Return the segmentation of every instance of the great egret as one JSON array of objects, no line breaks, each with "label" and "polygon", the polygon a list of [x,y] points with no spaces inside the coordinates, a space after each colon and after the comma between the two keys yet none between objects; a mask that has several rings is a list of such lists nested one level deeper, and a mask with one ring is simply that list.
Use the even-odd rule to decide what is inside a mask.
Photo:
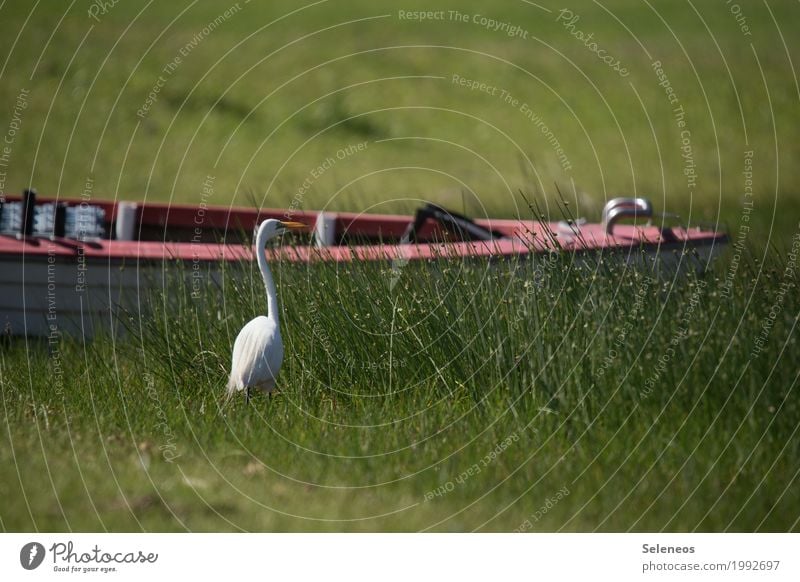
[{"label": "great egret", "polygon": [[266,316],[258,316],[247,323],[238,334],[233,347],[231,372],[227,386],[228,399],[237,391],[245,391],[245,397],[248,403],[252,387],[267,392],[272,392],[283,358],[283,347],[280,332],[276,290],[264,251],[267,241],[289,229],[303,228],[307,225],[297,222],[284,222],[274,219],[267,219],[259,227],[254,245],[254,250],[262,276],[266,291],[268,312]]}]

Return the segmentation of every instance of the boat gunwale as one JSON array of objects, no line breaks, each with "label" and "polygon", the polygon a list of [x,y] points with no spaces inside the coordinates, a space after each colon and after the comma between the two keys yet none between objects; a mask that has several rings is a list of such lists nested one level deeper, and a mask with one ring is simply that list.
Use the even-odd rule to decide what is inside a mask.
[{"label": "boat gunwale", "polygon": [[[715,231],[691,231],[682,227],[661,229],[656,226],[618,225],[613,235],[606,234],[599,223],[581,224],[579,237],[563,231],[564,223],[546,223],[528,219],[477,219],[477,224],[503,233],[507,237],[490,241],[449,241],[445,242],[350,244],[321,247],[294,245],[267,248],[268,258],[290,262],[426,260],[449,258],[521,256],[558,251],[577,253],[588,251],[634,250],[639,247],[656,250],[668,250],[727,243],[727,234]],[[10,256],[53,256],[84,260],[145,261],[236,262],[253,260],[252,247],[241,243],[179,242],[152,240],[125,241],[104,239],[82,242],[73,239],[0,235],[0,257],[6,259]],[[141,202],[139,221],[143,227],[212,229],[224,228],[224,232],[251,227],[268,218],[300,220],[309,223],[306,233],[312,232],[317,218],[323,211],[303,211],[288,209],[268,209]],[[404,215],[395,215],[336,212],[335,217],[342,236],[373,238],[398,238],[414,217]],[[113,223],[120,201],[91,201],[91,204],[105,208],[108,227]],[[43,203],[60,201],[70,204],[82,204],[82,200],[38,198]],[[425,234],[435,237],[439,232],[431,226]]]}]

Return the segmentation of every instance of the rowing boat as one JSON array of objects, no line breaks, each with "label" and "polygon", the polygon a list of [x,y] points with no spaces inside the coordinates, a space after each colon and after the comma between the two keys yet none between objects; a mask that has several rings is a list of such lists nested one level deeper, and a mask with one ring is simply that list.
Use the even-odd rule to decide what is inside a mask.
[{"label": "rowing boat", "polygon": [[0,203],[0,326],[4,334],[45,337],[63,333],[91,338],[99,325],[113,324],[117,308],[136,309],[144,295],[155,289],[169,294],[170,274],[180,273],[194,296],[205,291],[204,281],[219,281],[225,268],[254,260],[250,243],[255,227],[267,218],[299,221],[309,225],[306,231],[287,244],[264,250],[271,261],[294,263],[334,262],[389,262],[394,266],[415,261],[524,259],[555,252],[576,254],[591,262],[599,256],[612,256],[631,263],[646,263],[646,258],[690,263],[696,268],[703,268],[728,240],[725,234],[714,229],[658,224],[650,202],[642,198],[617,198],[606,203],[599,223],[578,220],[551,222],[528,219],[471,219],[429,203],[412,216],[336,212],[92,200],[39,198],[31,189],[18,198],[8,198]]}]

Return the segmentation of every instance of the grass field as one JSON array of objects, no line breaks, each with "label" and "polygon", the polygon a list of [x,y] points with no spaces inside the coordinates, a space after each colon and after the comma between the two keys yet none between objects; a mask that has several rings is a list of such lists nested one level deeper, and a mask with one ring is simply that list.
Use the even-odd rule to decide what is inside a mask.
[{"label": "grass field", "polygon": [[[749,259],[739,269],[742,282],[730,296],[722,276],[663,282],[623,268],[602,267],[595,277],[564,259],[534,265],[542,284],[534,285],[509,265],[492,268],[454,263],[439,269],[409,264],[393,294],[387,291],[387,273],[368,267],[281,268],[279,278],[287,354],[279,395],[219,410],[232,341],[242,323],[265,308],[259,276],[228,279],[223,303],[212,286],[199,302],[176,292],[167,308],[156,298],[153,317],[126,342],[61,343],[48,357],[47,345],[15,343],[3,349],[2,390],[11,446],[1,450],[3,499],[2,521],[7,529],[160,529],[513,530],[529,521],[534,530],[797,530],[798,475],[796,332],[797,296],[776,294],[786,275],[777,263],[762,271]],[[780,306],[762,353],[756,344],[774,306]],[[538,519],[532,517],[561,491],[569,492]]]},{"label": "grass field", "polygon": [[[304,8],[288,1],[261,4],[119,2],[95,20],[87,15],[89,2],[74,3],[72,9],[12,1],[4,3],[0,42],[6,65],[0,71],[0,100],[9,118],[20,89],[30,90],[21,133],[14,144],[6,191],[15,193],[30,182],[49,194],[78,196],[92,179],[92,196],[198,202],[206,175],[216,176],[215,202],[280,207],[289,205],[312,170],[347,144],[369,142],[365,151],[341,161],[313,182],[303,196],[303,206],[363,210],[410,210],[421,197],[468,209],[471,214],[517,215],[517,188],[536,186],[551,200],[557,182],[587,216],[597,217],[603,200],[622,194],[648,194],[662,209],[697,218],[738,222],[742,204],[744,151],[753,151],[754,209],[765,239],[775,218],[779,231],[796,230],[796,221],[775,209],[798,205],[800,95],[792,64],[798,61],[797,40],[776,24],[796,20],[797,3],[786,1],[753,6],[744,11],[749,37],[726,6],[702,3],[579,2],[570,7],[579,20],[567,29],[558,4],[511,2],[490,9],[480,2],[442,3],[445,20],[413,21],[399,14],[426,8],[425,3],[319,2]],[[578,31],[590,35],[629,71],[624,78],[574,35]],[[688,188],[682,151],[682,130],[688,129],[697,186]],[[488,29],[481,17],[520,27],[527,39]],[[494,95],[453,82],[453,74],[497,89]],[[652,63],[659,61],[677,101],[671,103]],[[547,133],[523,112],[525,104],[564,150],[561,161]],[[684,107],[686,128],[678,128],[674,108]],[[469,17],[466,23],[449,14],[451,9]],[[503,90],[520,103],[505,102]]]},{"label": "grass field", "polygon": [[[276,266],[287,355],[277,395],[219,409],[234,337],[244,323],[267,308],[258,274],[230,275],[222,289],[209,285],[197,301],[176,284],[170,298],[151,297],[149,315],[122,337],[54,343],[4,339],[0,351],[4,444],[0,449],[0,526],[4,530],[267,530],[798,531],[800,517],[796,323],[800,308],[795,284],[800,175],[800,92],[793,66],[800,56],[790,25],[799,15],[793,1],[743,5],[739,20],[726,3],[636,3],[598,2],[556,4],[447,2],[442,20],[413,21],[405,13],[429,8],[422,2],[271,3],[117,3],[101,14],[97,4],[4,2],[1,7],[0,132],[12,140],[0,163],[3,195],[33,184],[42,194],[384,212],[409,210],[430,199],[476,216],[529,216],[520,189],[562,218],[551,204],[562,196],[575,214],[597,219],[604,200],[620,194],[649,195],[659,209],[726,226],[744,248],[727,254],[706,274],[656,278],[606,262],[593,271],[565,256],[525,265],[408,265],[390,290],[388,266]],[[607,66],[575,31],[590,35],[628,74]],[[201,197],[207,176],[215,177],[213,199]],[[460,79],[487,84],[471,91]]]}]

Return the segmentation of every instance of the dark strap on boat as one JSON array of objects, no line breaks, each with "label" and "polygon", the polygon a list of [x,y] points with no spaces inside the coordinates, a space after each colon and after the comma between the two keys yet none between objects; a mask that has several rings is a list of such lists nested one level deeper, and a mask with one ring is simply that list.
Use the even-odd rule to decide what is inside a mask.
[{"label": "dark strap on boat", "polygon": [[53,233],[54,237],[62,238],[65,237],[66,231],[66,213],[67,205],[63,201],[56,204],[54,212]]},{"label": "dark strap on boat", "polygon": [[30,188],[32,189],[25,189],[23,193],[23,206],[22,217],[21,234],[24,236],[29,236],[33,234],[34,226],[34,216],[37,190]]}]

